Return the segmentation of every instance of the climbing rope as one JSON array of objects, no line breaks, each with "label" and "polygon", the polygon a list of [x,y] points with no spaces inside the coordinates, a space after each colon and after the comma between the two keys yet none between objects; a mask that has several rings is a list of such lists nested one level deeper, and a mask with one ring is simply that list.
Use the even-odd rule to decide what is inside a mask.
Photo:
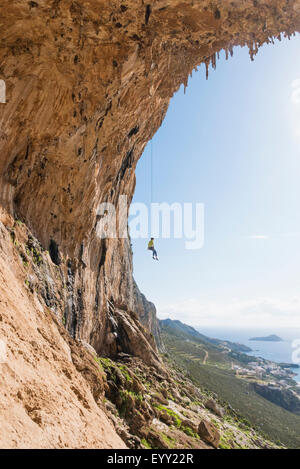
[{"label": "climbing rope", "polygon": [[150,175],[151,183],[150,181],[151,187],[150,186],[151,195],[151,205],[153,202],[153,138],[151,141],[151,152],[150,171]]}]

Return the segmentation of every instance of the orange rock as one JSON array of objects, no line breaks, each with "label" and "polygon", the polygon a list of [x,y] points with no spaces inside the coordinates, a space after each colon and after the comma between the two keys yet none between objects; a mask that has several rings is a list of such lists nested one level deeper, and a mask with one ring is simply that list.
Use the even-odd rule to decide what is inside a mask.
[{"label": "orange rock", "polygon": [[[0,365],[1,427],[0,440],[2,446],[29,447],[110,447],[124,445],[96,404],[100,392],[93,372],[74,358],[79,368],[70,360],[69,336],[89,344],[99,353],[112,357],[121,352],[137,356],[165,375],[155,344],[160,344],[155,308],[140,296],[133,279],[132,254],[129,239],[99,239],[97,232],[99,202],[108,202],[118,205],[119,195],[126,195],[130,205],[135,186],[135,168],[145,146],[160,126],[167,111],[170,99],[183,82],[187,87],[189,74],[202,63],[215,65],[218,52],[223,49],[230,55],[236,45],[248,45],[253,58],[259,46],[282,33],[289,35],[300,30],[299,0],[253,1],[234,2],[179,0],[138,2],[129,0],[123,2],[62,0],[49,7],[49,1],[23,2],[1,0],[0,11],[1,25],[0,34],[1,54],[0,79],[6,82],[6,104],[0,104],[0,221],[10,229],[14,217],[21,219],[44,250],[42,265],[30,265],[30,273],[34,278],[32,292],[26,287],[27,275],[18,250],[13,248],[8,234],[1,224],[0,255],[0,283],[1,339],[8,342],[11,364],[5,369]],[[81,354],[80,344],[73,342],[73,355]],[[16,400],[18,389],[24,398]],[[70,336],[64,335],[63,323]]]},{"label": "orange rock", "polygon": [[201,438],[202,439],[206,442],[212,445],[213,447],[217,449],[219,445],[220,439],[220,434],[216,428],[213,424],[205,420],[202,420],[199,425],[198,429],[198,433]]}]

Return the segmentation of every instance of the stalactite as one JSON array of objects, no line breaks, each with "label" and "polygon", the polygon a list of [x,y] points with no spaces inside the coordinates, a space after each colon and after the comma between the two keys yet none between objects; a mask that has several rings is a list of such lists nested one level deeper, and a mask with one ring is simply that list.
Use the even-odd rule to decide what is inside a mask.
[{"label": "stalactite", "polygon": [[211,58],[211,61],[213,69],[216,70],[216,54],[213,54]]},{"label": "stalactite", "polygon": [[188,86],[188,78],[187,76],[184,80],[184,95],[186,93],[186,89]]},{"label": "stalactite", "polygon": [[206,71],[206,80],[208,80],[209,74],[209,69],[210,59],[206,59],[205,61]]},{"label": "stalactite", "polygon": [[251,61],[255,60],[254,59],[253,43],[252,42],[248,45],[249,49],[249,53]]},{"label": "stalactite", "polygon": [[251,42],[248,44],[249,50],[249,54],[252,61],[254,61],[254,59],[255,55],[258,53],[260,46],[261,48],[262,43],[260,42]]}]

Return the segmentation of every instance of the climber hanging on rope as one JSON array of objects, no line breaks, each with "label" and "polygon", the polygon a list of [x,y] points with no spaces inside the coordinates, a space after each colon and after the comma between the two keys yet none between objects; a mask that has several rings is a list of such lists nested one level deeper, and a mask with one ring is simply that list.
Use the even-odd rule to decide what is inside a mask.
[{"label": "climber hanging on rope", "polygon": [[159,260],[157,254],[157,252],[154,247],[154,238],[151,238],[148,244],[148,250],[151,250],[153,254],[153,259],[158,261]]}]

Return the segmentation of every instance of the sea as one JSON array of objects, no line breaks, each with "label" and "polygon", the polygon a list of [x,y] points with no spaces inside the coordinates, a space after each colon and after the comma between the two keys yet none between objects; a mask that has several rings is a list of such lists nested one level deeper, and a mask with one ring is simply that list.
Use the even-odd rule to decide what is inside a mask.
[{"label": "sea", "polygon": [[[300,329],[281,329],[271,328],[267,330],[263,329],[241,329],[225,328],[205,327],[203,328],[199,326],[194,328],[208,337],[231,341],[246,345],[253,350],[247,354],[252,356],[259,357],[278,363],[293,363],[293,353],[298,350],[297,356],[298,360],[300,359]],[[272,342],[250,341],[249,339],[253,337],[263,337],[275,334],[284,340],[281,342]],[[291,370],[297,375],[293,378],[300,383],[300,368]],[[299,340],[297,347],[295,347],[295,341]],[[300,365],[299,361],[297,363]]]}]

